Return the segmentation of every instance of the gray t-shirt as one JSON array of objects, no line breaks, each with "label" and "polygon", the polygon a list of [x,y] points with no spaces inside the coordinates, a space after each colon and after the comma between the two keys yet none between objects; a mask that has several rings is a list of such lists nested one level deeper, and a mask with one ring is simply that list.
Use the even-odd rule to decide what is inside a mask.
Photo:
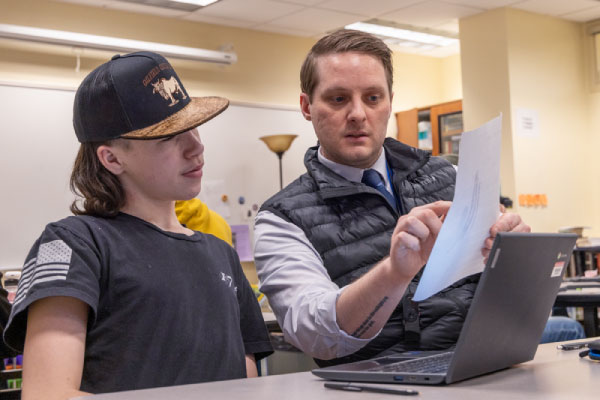
[{"label": "gray t-shirt", "polygon": [[272,349],[257,301],[243,273],[236,253],[228,244],[213,236],[197,232],[190,236],[164,231],[148,222],[120,212],[114,219],[85,216],[70,217],[48,225],[30,252],[25,263],[11,315],[5,333],[5,341],[15,349],[22,349],[26,328],[27,307],[36,300],[52,296],[72,296],[88,304],[90,308],[81,390],[99,393],[239,378],[246,377],[245,354],[254,354],[257,360],[271,353]]}]

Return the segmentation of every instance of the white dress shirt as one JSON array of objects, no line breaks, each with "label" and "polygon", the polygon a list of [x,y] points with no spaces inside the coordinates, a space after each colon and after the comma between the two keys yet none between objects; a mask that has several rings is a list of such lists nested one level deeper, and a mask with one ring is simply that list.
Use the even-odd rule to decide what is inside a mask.
[{"label": "white dress shirt", "polygon": [[[372,339],[359,339],[348,334],[338,326],[336,318],[336,302],[344,288],[340,288],[331,280],[320,256],[301,229],[295,225],[268,211],[262,211],[257,214],[255,222],[255,261],[260,283],[260,289],[266,296],[287,341],[311,356],[322,359],[330,359],[342,357],[354,353],[367,344]],[[364,170],[336,163],[323,157],[319,148],[318,159],[321,163],[349,181],[360,182]],[[383,150],[380,156],[372,167],[380,173],[390,191],[391,187],[388,177],[385,154]]]}]

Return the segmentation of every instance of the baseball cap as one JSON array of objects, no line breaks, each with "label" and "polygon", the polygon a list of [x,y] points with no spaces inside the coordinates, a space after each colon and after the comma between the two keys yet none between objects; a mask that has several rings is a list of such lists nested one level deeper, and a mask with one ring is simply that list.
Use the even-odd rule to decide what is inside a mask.
[{"label": "baseball cap", "polygon": [[75,95],[73,121],[75,132],[80,143],[101,142],[118,138],[139,139],[155,139],[174,135],[188,131],[208,121],[218,115],[228,107],[229,100],[219,97],[190,97],[170,63],[161,55],[151,52],[138,52],[124,55],[116,55],[109,61],[99,66],[84,78]]}]

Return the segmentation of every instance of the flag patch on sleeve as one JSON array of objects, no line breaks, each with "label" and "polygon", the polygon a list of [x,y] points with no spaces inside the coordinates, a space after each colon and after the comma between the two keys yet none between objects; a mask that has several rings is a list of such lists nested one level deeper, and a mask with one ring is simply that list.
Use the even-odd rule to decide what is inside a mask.
[{"label": "flag patch on sleeve", "polygon": [[62,240],[56,240],[40,245],[37,256],[27,261],[23,268],[16,297],[13,306],[15,306],[24,299],[31,288],[36,285],[41,283],[59,280],[66,280],[67,275],[69,270],[72,253],[72,249]]}]

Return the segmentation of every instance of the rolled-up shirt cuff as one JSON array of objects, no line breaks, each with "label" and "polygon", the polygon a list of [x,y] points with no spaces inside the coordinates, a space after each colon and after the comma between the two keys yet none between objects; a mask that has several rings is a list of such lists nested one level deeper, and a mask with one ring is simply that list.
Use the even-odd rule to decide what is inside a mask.
[{"label": "rolled-up shirt cuff", "polygon": [[[289,309],[283,322],[283,330],[286,340],[314,357],[326,360],[342,357],[357,352],[374,338],[363,339],[352,336],[338,326],[336,314],[336,301],[346,287],[333,291],[319,294],[318,299],[314,298],[300,305],[298,310],[293,307]],[[304,315],[314,315],[309,320],[300,316]],[[305,314],[306,310],[301,310],[307,307],[309,313]]]}]

